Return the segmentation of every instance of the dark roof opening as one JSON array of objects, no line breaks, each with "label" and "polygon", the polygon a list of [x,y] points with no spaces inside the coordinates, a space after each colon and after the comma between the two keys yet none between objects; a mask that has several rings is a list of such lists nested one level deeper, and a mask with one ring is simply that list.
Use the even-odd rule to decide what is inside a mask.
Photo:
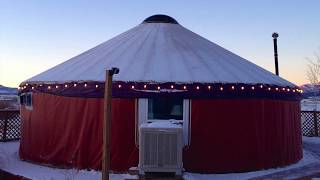
[{"label": "dark roof opening", "polygon": [[178,23],[175,19],[171,17],[166,15],[158,14],[159,15],[154,15],[147,18],[142,22],[145,23],[165,23],[178,24]]}]

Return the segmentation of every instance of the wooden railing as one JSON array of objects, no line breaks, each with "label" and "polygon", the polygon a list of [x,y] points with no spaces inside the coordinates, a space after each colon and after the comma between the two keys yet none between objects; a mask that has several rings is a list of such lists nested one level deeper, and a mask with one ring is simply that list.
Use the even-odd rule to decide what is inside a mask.
[{"label": "wooden railing", "polygon": [[301,111],[302,130],[302,134],[305,136],[320,136],[320,111]]},{"label": "wooden railing", "polygon": [[20,115],[20,111],[18,110],[0,110],[0,142],[10,141],[20,139],[20,134],[21,136],[20,129],[20,122],[21,124]]}]

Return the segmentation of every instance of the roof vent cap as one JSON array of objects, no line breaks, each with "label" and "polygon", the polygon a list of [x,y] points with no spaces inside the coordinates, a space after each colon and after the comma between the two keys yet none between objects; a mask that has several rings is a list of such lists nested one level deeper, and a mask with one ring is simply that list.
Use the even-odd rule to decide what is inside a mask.
[{"label": "roof vent cap", "polygon": [[160,14],[156,14],[158,15],[154,15],[147,18],[142,22],[145,23],[165,23],[178,24],[178,22],[173,18],[169,16]]}]

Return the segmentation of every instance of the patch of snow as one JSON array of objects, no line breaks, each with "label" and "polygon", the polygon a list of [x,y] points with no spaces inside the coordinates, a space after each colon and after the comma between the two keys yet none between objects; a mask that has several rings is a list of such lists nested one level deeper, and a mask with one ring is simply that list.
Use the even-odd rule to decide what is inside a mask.
[{"label": "patch of snow", "polygon": [[[0,168],[5,171],[9,172],[13,174],[23,176],[35,180],[59,180],[63,179],[72,180],[101,180],[101,172],[92,170],[91,171],[72,169],[61,169],[44,166],[39,165],[23,161],[20,160],[18,154],[19,142],[8,142],[4,143],[0,143]],[[110,174],[110,180],[136,179],[138,177],[127,174]]]},{"label": "patch of snow", "polygon": [[[19,142],[14,142],[0,143],[0,169],[9,172],[13,174],[23,176],[35,180],[58,180],[62,179],[77,180],[101,180],[101,172],[91,170],[91,171],[72,169],[61,169],[38,165],[20,160],[18,154]],[[303,154],[303,158],[298,163],[284,167],[280,168],[257,171],[252,172],[240,173],[218,174],[204,174],[192,173],[184,172],[183,178],[187,180],[196,180],[219,179],[238,180],[252,178],[287,170],[305,166],[314,163],[320,163],[320,161],[313,156],[310,152],[304,150]],[[137,176],[133,176],[128,174],[110,174],[110,179],[114,180],[131,179],[137,179]],[[308,138],[304,137],[303,140],[312,142],[319,143],[319,139],[312,138]]]},{"label": "patch of snow", "polygon": [[316,99],[304,99],[302,100],[301,101],[301,110],[304,111],[320,111],[320,100]]},{"label": "patch of snow", "polygon": [[188,173],[189,172],[184,173],[183,178],[187,180],[205,180],[209,179],[232,180],[242,180],[257,177],[274,173],[287,170],[304,166],[312,163],[319,162],[312,154],[306,151],[303,151],[303,157],[298,163],[294,164],[284,167],[272,169],[263,170],[250,172],[240,173],[217,174],[208,174]]},{"label": "patch of snow", "polygon": [[303,142],[314,144],[320,144],[320,137],[309,137],[303,136]]},{"label": "patch of snow", "polygon": [[145,128],[182,128],[182,124],[181,124],[176,120],[172,120],[166,121],[168,120],[164,120],[162,121],[158,121],[150,123],[145,123],[141,124],[140,128],[141,127]]},{"label": "patch of snow", "polygon": [[75,57],[25,81],[24,83],[37,83],[41,82],[50,83],[60,83],[78,81],[105,81],[105,70],[114,67],[118,67],[121,71],[114,77],[114,81],[137,82],[166,82],[189,83],[197,82],[202,83],[227,83],[268,84],[284,86],[295,87],[295,85],[278,76],[235,54],[204,38],[178,24],[160,23],[143,23]]}]

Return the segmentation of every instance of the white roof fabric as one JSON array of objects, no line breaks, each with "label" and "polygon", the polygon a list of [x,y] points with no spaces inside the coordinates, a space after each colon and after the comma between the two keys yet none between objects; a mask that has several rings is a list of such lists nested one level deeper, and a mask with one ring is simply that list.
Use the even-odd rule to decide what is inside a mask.
[{"label": "white roof fabric", "polygon": [[25,82],[61,83],[75,81],[105,81],[105,70],[114,67],[120,68],[120,73],[114,76],[114,81],[137,82],[146,82],[161,83],[165,82],[188,83],[237,83],[256,84],[260,83],[294,87],[295,85],[254,64],[194,33],[178,24],[164,23],[143,23],[73,58],[29,79]]}]

